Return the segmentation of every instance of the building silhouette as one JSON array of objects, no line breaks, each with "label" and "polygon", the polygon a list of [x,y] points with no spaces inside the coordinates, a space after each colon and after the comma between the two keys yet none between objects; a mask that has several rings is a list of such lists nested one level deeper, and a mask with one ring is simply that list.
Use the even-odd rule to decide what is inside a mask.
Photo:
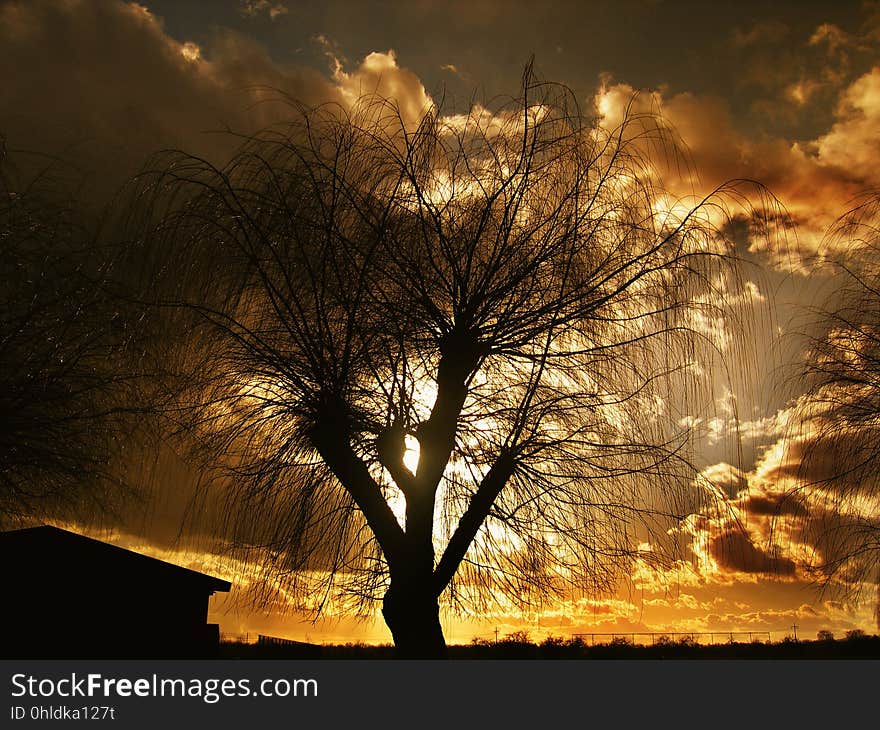
[{"label": "building silhouette", "polygon": [[69,531],[48,525],[0,533],[0,563],[4,572],[0,606],[3,636],[2,658],[195,658],[215,656],[219,641],[218,625],[207,623],[208,598],[215,592],[229,592],[229,582]]}]

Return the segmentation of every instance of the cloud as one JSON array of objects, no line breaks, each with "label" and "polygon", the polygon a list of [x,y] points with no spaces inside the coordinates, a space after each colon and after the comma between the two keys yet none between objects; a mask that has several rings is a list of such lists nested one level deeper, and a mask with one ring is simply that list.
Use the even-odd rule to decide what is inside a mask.
[{"label": "cloud", "polygon": [[740,87],[759,94],[752,101],[748,110],[755,118],[779,124],[788,129],[815,128],[816,123],[825,124],[835,98],[845,86],[875,63],[878,37],[876,12],[866,6],[863,10],[862,23],[848,31],[833,23],[821,23],[808,32],[774,21],[759,23],[746,30],[734,29],[727,45],[739,68],[738,83]]},{"label": "cloud", "polygon": [[[0,131],[10,152],[30,150],[61,158],[80,171],[85,195],[104,200],[125,180],[140,169],[150,154],[162,148],[182,148],[221,165],[240,142],[222,131],[229,129],[246,134],[289,119],[292,99],[311,107],[328,102],[351,105],[361,93],[379,93],[397,101],[407,124],[415,124],[432,101],[416,75],[399,65],[394,52],[372,53],[348,70],[335,57],[331,77],[305,67],[275,62],[264,45],[238,32],[219,27],[201,46],[190,40],[178,41],[167,34],[159,17],[136,3],[53,0],[39,3],[9,3],[0,5],[0,67],[17,70],[6,78],[0,101]],[[279,13],[282,3],[246,3],[253,12]]]},{"label": "cloud", "polygon": [[[750,227],[748,244],[753,252],[763,253],[774,265],[784,269],[799,268],[803,259],[812,256],[823,244],[824,235],[832,223],[848,209],[855,195],[880,183],[880,85],[880,66],[840,88],[832,126],[814,139],[805,141],[780,137],[755,138],[739,131],[725,100],[712,96],[683,93],[669,95],[660,90],[638,90],[626,83],[612,83],[606,77],[593,100],[603,123],[612,126],[621,123],[626,113],[661,114],[682,141],[687,156],[673,159],[661,171],[665,188],[682,197],[705,195],[729,180],[752,179],[762,183],[785,207],[776,211],[772,198],[762,197],[759,189],[738,188],[728,199],[731,214],[745,215]],[[817,90],[809,81],[800,81],[787,92],[803,105]],[[769,224],[773,227],[768,237],[755,236]],[[763,212],[760,218],[753,217],[755,210]],[[746,203],[741,213],[737,210],[739,203]]]},{"label": "cloud", "polygon": [[783,42],[790,34],[790,28],[780,21],[762,21],[754,24],[746,30],[739,28],[734,28],[731,32],[730,41],[733,46],[743,47]]},{"label": "cloud", "polygon": [[777,577],[793,576],[796,570],[795,563],[789,558],[770,554],[755,544],[749,536],[738,530],[730,530],[711,537],[708,544],[710,555],[722,570],[752,574],[760,574]]},{"label": "cloud", "polygon": [[811,146],[820,165],[838,171],[843,175],[856,179],[866,186],[880,186],[880,108],[880,65],[851,84],[842,94],[836,113],[838,120],[828,132],[816,140]]},{"label": "cloud", "polygon": [[806,508],[796,495],[783,493],[747,493],[742,502],[742,508],[747,514],[760,517],[803,516],[806,512]]},{"label": "cloud", "polygon": [[[0,6],[0,65],[18,70],[6,80],[0,103],[0,130],[11,150],[35,149],[68,159],[105,194],[138,168],[149,153],[163,147],[183,148],[220,162],[231,152],[232,140],[216,132],[229,128],[246,133],[283,120],[289,112],[285,99],[296,99],[310,105],[331,101],[351,106],[362,94],[374,93],[394,99],[407,126],[416,125],[433,101],[418,76],[401,65],[393,49],[367,54],[360,62],[349,63],[323,38],[331,68],[329,77],[308,68],[275,62],[263,45],[237,32],[218,28],[204,44],[172,39],[164,30],[161,19],[139,4],[116,2],[54,1],[42,3],[13,3]],[[880,131],[880,69],[875,69],[841,91],[834,125],[811,142],[774,138],[755,140],[739,131],[725,102],[712,96],[654,91],[635,96],[634,112],[662,111],[687,146],[690,160],[669,160],[667,183],[674,197],[700,194],[732,178],[751,177],[765,183],[786,205],[806,250],[817,247],[823,231],[860,189],[879,182],[880,154],[873,143]],[[605,124],[618,124],[637,91],[631,86],[605,79],[594,100]],[[816,92],[809,79],[789,80],[790,94],[806,106]],[[270,15],[284,4],[264,0],[242,4],[242,12]],[[844,43],[829,27],[817,33],[815,47]],[[782,31],[778,28],[747,32],[739,42],[754,42]],[[96,42],[94,28],[102,28],[101,43]]]},{"label": "cloud", "polygon": [[[828,405],[815,403],[807,396],[801,396],[795,405],[779,412],[772,420],[782,425],[772,442],[760,452],[753,468],[747,472],[722,462],[706,468],[700,476],[716,486],[719,500],[683,521],[680,528],[693,553],[696,571],[704,583],[718,588],[766,580],[804,586],[819,580],[829,595],[846,596],[848,606],[874,604],[873,613],[879,613],[876,551],[866,550],[880,536],[880,496],[876,491],[876,476],[867,481],[856,471],[840,474],[847,457],[876,442],[876,434],[843,429],[831,421],[827,432],[821,424]],[[668,576],[641,581],[646,588],[658,587]]]},{"label": "cloud", "polygon": [[4,80],[4,92],[0,98],[0,129],[11,151],[31,150],[61,158],[78,168],[96,197],[106,197],[120,182],[140,168],[149,154],[160,148],[178,147],[221,162],[236,142],[216,133],[227,128],[248,131],[278,120],[285,114],[284,104],[259,103],[286,94],[312,104],[339,96],[332,83],[315,71],[277,66],[260,45],[230,31],[218,31],[208,47],[200,47],[191,41],[178,42],[165,33],[161,20],[144,7],[133,3],[70,0],[66,2],[8,3],[0,6],[0,67],[17,69]]},{"label": "cloud", "polygon": [[831,23],[824,23],[819,25],[809,39],[808,43],[812,46],[825,45],[830,53],[834,53],[848,45],[850,41],[848,34],[837,26]]},{"label": "cloud", "polygon": [[740,492],[747,484],[747,479],[745,474],[738,468],[725,462],[722,462],[703,469],[700,476],[724,494],[732,496]]},{"label": "cloud", "polygon": [[280,17],[288,14],[289,10],[284,2],[268,0],[243,0],[241,3],[241,14],[248,17],[258,16],[264,14],[268,16],[273,21]]},{"label": "cloud", "polygon": [[383,53],[375,52],[368,54],[357,68],[349,72],[345,70],[342,63],[334,56],[330,55],[334,63],[333,78],[343,98],[349,105],[353,105],[364,96],[376,95],[381,98],[393,101],[398,107],[402,120],[408,128],[416,128],[424,115],[433,107],[433,101],[427,92],[416,74],[399,66],[394,50],[389,50]]}]

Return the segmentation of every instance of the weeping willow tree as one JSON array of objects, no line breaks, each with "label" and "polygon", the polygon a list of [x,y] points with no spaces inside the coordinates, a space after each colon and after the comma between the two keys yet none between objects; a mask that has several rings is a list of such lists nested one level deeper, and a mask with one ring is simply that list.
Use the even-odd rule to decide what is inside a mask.
[{"label": "weeping willow tree", "polygon": [[823,261],[833,267],[834,292],[817,312],[804,369],[805,395],[801,400],[793,443],[798,461],[798,486],[794,495],[800,504],[799,531],[811,549],[805,559],[821,576],[826,587],[835,581],[853,595],[874,584],[878,588],[877,620],[880,625],[880,418],[880,229],[880,200],[875,193],[866,195],[828,231]]},{"label": "weeping willow tree", "polygon": [[567,89],[537,81],[527,72],[520,97],[455,115],[429,108],[416,128],[406,125],[393,101],[369,97],[349,108],[298,109],[290,126],[251,137],[223,169],[178,152],[164,157],[141,182],[139,210],[152,226],[135,253],[167,337],[167,361],[176,367],[173,428],[227,484],[227,535],[258,552],[286,598],[320,608],[325,600],[382,601],[382,612],[402,656],[442,656],[445,651],[439,605],[478,606],[496,599],[527,607],[544,596],[611,590],[637,557],[659,559],[676,542],[669,529],[706,497],[695,487],[690,434],[679,424],[686,406],[708,396],[724,297],[738,291],[719,200],[739,192],[733,183],[706,200],[676,201],[658,187],[659,168],[676,155],[674,134],[654,117],[629,114],[617,128],[605,129],[580,110]]},{"label": "weeping willow tree", "polygon": [[73,209],[58,200],[66,198],[55,175],[63,166],[59,162],[43,160],[43,173],[23,178],[11,162],[0,137],[0,385],[0,524],[7,526],[44,519],[85,519],[110,510],[121,491],[112,464],[132,427],[123,425],[125,416],[138,408],[128,397],[133,391],[132,371],[121,365],[125,325],[124,311],[106,287],[108,262]]}]

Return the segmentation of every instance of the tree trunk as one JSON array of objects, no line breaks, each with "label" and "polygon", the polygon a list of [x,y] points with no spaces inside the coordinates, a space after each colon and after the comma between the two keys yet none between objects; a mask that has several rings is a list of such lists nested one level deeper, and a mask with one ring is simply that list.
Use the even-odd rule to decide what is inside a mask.
[{"label": "tree trunk", "polygon": [[405,659],[447,659],[447,649],[439,617],[439,607],[438,600],[427,587],[424,588],[417,584],[396,582],[392,578],[392,583],[383,600],[383,616],[393,636],[397,657]]}]

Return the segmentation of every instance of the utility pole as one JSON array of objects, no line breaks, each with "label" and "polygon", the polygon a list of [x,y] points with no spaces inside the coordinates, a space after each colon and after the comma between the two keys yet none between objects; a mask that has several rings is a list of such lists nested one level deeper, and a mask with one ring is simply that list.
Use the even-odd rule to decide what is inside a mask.
[{"label": "utility pole", "polygon": [[792,627],[793,631],[793,637],[794,641],[798,641],[797,634],[798,625],[793,623]]},{"label": "utility pole", "polygon": [[495,643],[497,646],[498,642],[498,639],[499,631],[497,627],[496,627],[494,631],[495,637]]}]

